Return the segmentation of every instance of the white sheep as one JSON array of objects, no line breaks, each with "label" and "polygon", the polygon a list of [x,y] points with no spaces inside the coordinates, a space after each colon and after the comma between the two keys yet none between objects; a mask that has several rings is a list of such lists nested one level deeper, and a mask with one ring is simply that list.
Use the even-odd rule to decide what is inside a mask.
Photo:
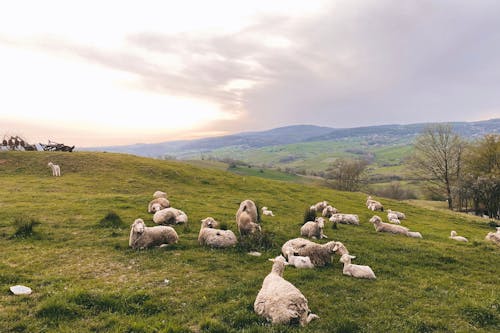
[{"label": "white sheep", "polygon": [[53,162],[48,162],[48,166],[51,168],[52,172],[52,176],[61,176],[60,166],[56,164],[51,163]]},{"label": "white sheep", "polygon": [[163,209],[156,212],[153,216],[153,221],[157,224],[165,224],[163,225],[176,224],[187,223],[188,219],[187,215],[181,210],[171,207]]},{"label": "white sheep", "polygon": [[384,211],[383,205],[378,201],[374,200],[373,200],[371,196],[368,196],[366,203],[367,208],[373,211]]},{"label": "white sheep", "polygon": [[331,263],[331,258],[332,254],[337,253],[341,255],[349,253],[346,247],[341,242],[333,241],[323,244],[319,244],[303,238],[296,238],[286,241],[282,247],[282,254],[287,257],[289,253],[293,253],[294,255],[305,256],[309,257],[315,267],[320,267]]},{"label": "white sheep", "polygon": [[177,242],[179,238],[176,232],[172,227],[166,226],[161,226],[147,227],[142,219],[136,219],[131,226],[131,230],[129,240],[129,246],[135,249],[142,249],[151,247],[156,246],[165,246],[168,244],[178,243]]},{"label": "white sheep", "polygon": [[262,207],[262,211],[263,215],[270,216],[275,216],[271,210],[270,210],[266,207]]},{"label": "white sheep", "polygon": [[457,232],[453,230],[452,230],[450,234],[450,236],[449,238],[457,241],[464,242],[468,242],[468,239],[462,236],[457,236]]},{"label": "white sheep", "polygon": [[322,216],[328,218],[329,218],[334,214],[338,213],[339,212],[336,208],[331,206],[332,205],[328,205],[323,209],[322,214]]},{"label": "white sheep", "polygon": [[373,271],[369,266],[363,265],[356,265],[351,263],[352,256],[348,254],[343,254],[339,261],[344,264],[343,271],[343,275],[351,276],[356,278],[377,279]]},{"label": "white sheep", "polygon": [[261,226],[257,223],[254,222],[251,215],[246,211],[242,211],[239,215],[238,213],[237,222],[237,224],[240,235],[246,235],[261,231]]},{"label": "white sheep", "polygon": [[311,211],[320,212],[321,212],[327,207],[328,203],[327,201],[321,201],[323,202],[319,202],[311,206],[310,209]]},{"label": "white sheep", "polygon": [[491,241],[492,242],[498,245],[500,245],[500,227],[496,227],[497,231],[494,233],[495,232],[490,232],[486,235],[485,240]]},{"label": "white sheep", "polygon": [[235,235],[231,230],[214,229],[219,226],[217,221],[211,217],[207,217],[201,221],[201,226],[198,238],[199,245],[207,245],[214,248],[225,248],[235,246],[237,243],[237,239]]},{"label": "white sheep", "polygon": [[400,220],[406,219],[406,217],[404,213],[398,211],[394,211],[389,209],[387,211],[389,215],[391,213],[396,215],[396,218]]},{"label": "white sheep", "polygon": [[153,199],[162,198],[168,199],[167,198],[167,193],[166,193],[162,191],[155,191],[153,194]]},{"label": "white sheep", "polygon": [[236,221],[238,221],[239,217],[242,212],[245,212],[249,214],[251,219],[251,222],[258,223],[258,212],[255,203],[251,200],[248,199],[241,202],[236,214]]},{"label": "white sheep", "polygon": [[160,210],[171,207],[170,206],[170,203],[168,199],[161,197],[157,198],[156,198],[150,201],[148,205],[148,213],[155,213]]},{"label": "white sheep", "polygon": [[405,235],[409,237],[420,238],[422,238],[422,235],[418,232],[410,232],[409,229],[400,225],[396,225],[382,222],[381,218],[379,216],[375,215],[368,221],[372,223],[373,223],[376,231],[379,232],[387,232],[397,234],[401,234]]},{"label": "white sheep", "polygon": [[300,291],[292,284],[282,277],[287,262],[283,256],[279,256],[269,260],[273,261],[272,271],[265,277],[261,288],[257,295],[254,305],[254,310],[256,314],[263,317],[274,324],[288,324],[297,322],[302,326],[304,326],[314,319],[320,318],[316,314],[312,314],[308,306],[308,301]]},{"label": "white sheep", "polygon": [[399,224],[401,224],[400,219],[399,220],[398,215],[390,210],[388,210],[388,212],[387,216],[390,223]]},{"label": "white sheep", "polygon": [[346,214],[338,213],[332,215],[329,220],[335,224],[338,223],[347,224],[358,225],[360,224],[358,215],[354,214]]},{"label": "white sheep", "polygon": [[314,266],[311,261],[311,259],[307,256],[294,256],[293,251],[289,251],[287,254],[288,263],[293,266],[297,268],[314,268]]},{"label": "white sheep", "polygon": [[304,224],[301,228],[300,231],[301,236],[305,236],[311,238],[317,239],[328,238],[323,232],[324,226],[324,220],[322,217],[318,217],[313,221],[309,221]]}]

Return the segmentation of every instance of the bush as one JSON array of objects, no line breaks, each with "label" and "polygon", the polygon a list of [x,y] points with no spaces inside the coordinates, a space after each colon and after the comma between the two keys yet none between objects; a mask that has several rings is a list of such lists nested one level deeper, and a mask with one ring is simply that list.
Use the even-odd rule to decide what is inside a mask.
[{"label": "bush", "polygon": [[33,218],[20,217],[16,217],[14,220],[13,225],[16,230],[12,236],[10,237],[13,238],[22,238],[39,237],[38,233],[34,230],[35,226],[42,224],[37,220]]},{"label": "bush", "polygon": [[315,211],[308,208],[307,208],[304,213],[304,216],[303,223],[305,223],[309,221],[314,221],[316,217],[316,213]]},{"label": "bush", "polygon": [[113,228],[122,228],[126,226],[125,224],[119,216],[119,215],[112,211],[109,211],[106,216],[98,222],[99,227],[104,227],[104,228],[108,227]]},{"label": "bush", "polygon": [[261,232],[257,232],[249,235],[241,236],[239,240],[237,245],[237,249],[243,252],[256,251],[263,251],[271,249],[276,247],[274,240],[274,234],[263,231]]}]

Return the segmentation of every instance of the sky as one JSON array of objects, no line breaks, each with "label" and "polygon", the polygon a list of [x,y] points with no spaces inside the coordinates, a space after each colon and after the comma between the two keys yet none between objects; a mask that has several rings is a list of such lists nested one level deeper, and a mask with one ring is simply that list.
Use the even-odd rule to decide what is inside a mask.
[{"label": "sky", "polygon": [[214,136],[300,124],[308,124],[341,128],[388,124],[403,124],[423,122],[475,121],[500,118],[500,1],[476,0],[349,0],[329,1],[273,0],[93,1],[18,0],[0,2],[0,136],[20,135],[31,143],[53,141],[82,147],[160,142]]}]

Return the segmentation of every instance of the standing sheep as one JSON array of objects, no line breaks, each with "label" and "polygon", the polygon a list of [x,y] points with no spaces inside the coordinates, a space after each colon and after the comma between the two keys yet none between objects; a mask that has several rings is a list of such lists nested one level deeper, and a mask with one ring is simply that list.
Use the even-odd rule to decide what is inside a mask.
[{"label": "standing sheep", "polygon": [[60,166],[56,164],[51,163],[53,162],[47,162],[49,163],[47,165],[51,168],[52,172],[52,176],[61,176]]},{"label": "standing sheep", "polygon": [[272,270],[265,278],[254,303],[254,310],[256,314],[263,317],[274,324],[288,324],[297,322],[302,326],[304,326],[314,319],[320,318],[316,314],[312,314],[308,307],[308,301],[300,291],[292,284],[282,277],[286,263],[284,256],[279,256],[273,259],[269,259],[273,262]]},{"label": "standing sheep", "polygon": [[242,212],[245,212],[249,214],[251,219],[251,222],[258,223],[259,221],[259,217],[257,208],[255,203],[251,200],[248,199],[241,202],[236,214],[236,221],[238,221],[239,217]]},{"label": "standing sheep", "polygon": [[352,264],[351,261],[354,257],[347,254],[341,256],[339,261],[344,264],[343,270],[343,274],[348,276],[357,277],[355,278],[377,279],[373,271],[369,266]]},{"label": "standing sheep", "polygon": [[136,219],[131,226],[131,230],[129,240],[129,246],[135,249],[142,249],[151,247],[156,246],[164,246],[170,244],[177,243],[179,238],[176,232],[172,227],[166,226],[161,226],[147,227],[142,219]]},{"label": "standing sheep", "polygon": [[253,222],[252,217],[250,214],[245,211],[243,211],[238,215],[237,220],[237,224],[239,231],[240,235],[247,235],[252,234],[256,232],[260,232],[261,230],[261,226],[257,223]]},{"label": "standing sheep", "polygon": [[453,230],[452,230],[450,234],[450,236],[449,238],[457,241],[464,242],[468,242],[468,239],[462,236],[457,236],[457,232]]},{"label": "standing sheep", "polygon": [[170,207],[157,211],[153,216],[153,221],[157,224],[161,224],[165,225],[174,224],[186,223],[188,222],[188,218],[186,214],[182,211],[178,209]]},{"label": "standing sheep", "polygon": [[301,227],[300,232],[301,236],[305,236],[311,238],[317,239],[328,238],[327,236],[323,234],[324,224],[324,220],[322,217],[318,217],[313,221],[309,221],[307,222]]},{"label": "standing sheep", "polygon": [[201,221],[201,226],[198,238],[199,245],[207,245],[214,248],[225,248],[235,246],[237,243],[237,239],[234,233],[230,230],[226,230],[214,229],[218,226],[218,222],[211,217],[207,217]]},{"label": "standing sheep", "polygon": [[321,267],[331,263],[331,258],[332,254],[337,253],[341,255],[349,253],[346,247],[340,242],[333,241],[323,244],[318,244],[303,238],[296,238],[285,242],[281,249],[284,256],[288,256],[289,252],[295,255],[304,256],[308,256],[315,267]]}]

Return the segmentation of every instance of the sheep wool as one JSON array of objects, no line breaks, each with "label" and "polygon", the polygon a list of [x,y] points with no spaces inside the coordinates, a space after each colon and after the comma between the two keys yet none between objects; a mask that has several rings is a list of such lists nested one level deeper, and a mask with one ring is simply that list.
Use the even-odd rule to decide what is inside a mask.
[{"label": "sheep wool", "polygon": [[153,216],[153,221],[157,224],[167,225],[171,225],[183,223],[187,223],[188,219],[187,214],[182,211],[172,207],[162,209],[156,212]]},{"label": "sheep wool", "polygon": [[201,226],[198,238],[199,245],[206,245],[215,248],[225,248],[235,246],[237,243],[237,239],[234,233],[230,230],[226,230],[214,229],[218,226],[218,222],[211,217],[207,217],[201,221]]},{"label": "sheep wool", "polygon": [[337,253],[340,255],[348,253],[347,248],[340,242],[333,241],[323,244],[319,244],[303,238],[296,238],[285,242],[281,249],[283,255],[287,257],[289,253],[293,253],[294,255],[305,256],[309,257],[312,263],[316,267],[321,267],[331,263],[332,254]]},{"label": "sheep wool", "polygon": [[169,208],[170,206],[169,200],[165,198],[161,197],[157,198],[156,198],[150,201],[148,205],[148,213],[155,213],[160,210],[162,209]]},{"label": "sheep wool", "polygon": [[179,238],[176,232],[172,227],[166,226],[161,226],[147,227],[142,219],[136,219],[131,226],[131,230],[129,240],[129,246],[134,249],[142,249],[151,247],[156,246],[160,246],[170,244],[177,243]]}]

